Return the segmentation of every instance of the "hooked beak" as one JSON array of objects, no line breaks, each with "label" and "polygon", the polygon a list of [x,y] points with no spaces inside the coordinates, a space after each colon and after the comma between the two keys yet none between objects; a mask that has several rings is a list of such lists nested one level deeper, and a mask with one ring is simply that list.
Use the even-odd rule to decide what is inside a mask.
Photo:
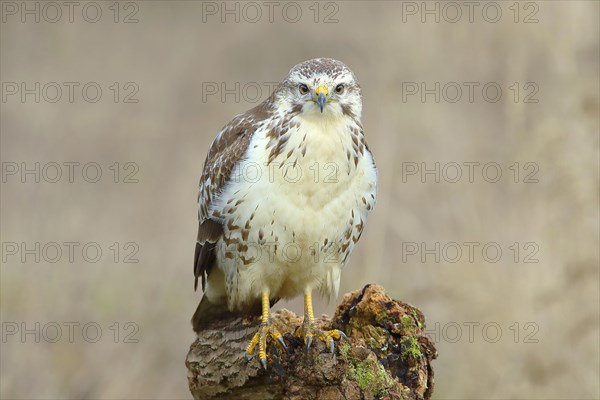
[{"label": "hooked beak", "polygon": [[326,101],[327,102],[328,89],[324,86],[320,86],[316,89],[315,93],[317,97],[316,101],[320,108],[322,114]]}]

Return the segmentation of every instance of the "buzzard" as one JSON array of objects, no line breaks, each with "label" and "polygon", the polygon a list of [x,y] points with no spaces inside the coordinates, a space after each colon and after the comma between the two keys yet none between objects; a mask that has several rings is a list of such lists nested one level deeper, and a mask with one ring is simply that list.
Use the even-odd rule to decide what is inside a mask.
[{"label": "buzzard", "polygon": [[198,333],[211,322],[233,315],[263,314],[261,325],[245,351],[251,356],[258,345],[260,363],[266,368],[267,338],[276,339],[285,348],[282,336],[270,322],[270,307],[280,299],[304,295],[304,322],[297,332],[309,348],[314,337],[324,341],[333,352],[334,341],[345,335],[339,330],[322,331],[315,325],[312,304],[312,291],[327,296],[337,296],[341,272],[362,233],[366,219],[376,200],[377,173],[373,157],[366,144],[361,123],[362,101],[360,86],[352,71],[342,62],[326,57],[303,62],[293,67],[286,78],[264,102],[230,121],[214,139],[205,162],[199,185],[198,202],[199,225],[194,260],[195,291],[200,277],[204,294],[192,320],[193,329]]}]

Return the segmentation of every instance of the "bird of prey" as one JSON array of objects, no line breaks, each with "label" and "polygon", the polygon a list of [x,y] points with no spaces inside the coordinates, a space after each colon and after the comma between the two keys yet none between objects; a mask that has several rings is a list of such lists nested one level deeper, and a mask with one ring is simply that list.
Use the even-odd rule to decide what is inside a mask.
[{"label": "bird of prey", "polygon": [[261,364],[266,368],[267,337],[278,341],[285,347],[282,337],[270,320],[270,307],[279,300],[304,294],[304,322],[297,332],[308,348],[314,337],[324,341],[332,351],[343,333],[337,330],[321,331],[315,324],[312,303],[313,290],[325,296],[337,296],[341,272],[362,232],[369,212],[373,209],[376,198],[377,173],[373,157],[365,141],[361,122],[362,98],[360,86],[353,72],[342,62],[327,58],[317,58],[297,64],[266,100],[254,108],[233,118],[216,136],[207,155],[199,184],[198,205],[199,226],[194,259],[195,290],[200,277],[204,294],[192,320],[193,329],[200,333],[210,322],[234,315],[262,314],[261,324],[246,350],[251,356],[257,347]]}]

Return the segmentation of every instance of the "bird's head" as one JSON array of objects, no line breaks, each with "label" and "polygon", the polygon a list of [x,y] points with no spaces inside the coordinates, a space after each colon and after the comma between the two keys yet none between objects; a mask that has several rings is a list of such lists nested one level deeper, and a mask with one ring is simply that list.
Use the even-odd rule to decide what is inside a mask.
[{"label": "bird's head", "polygon": [[319,58],[303,62],[293,67],[286,78],[274,93],[276,103],[286,109],[298,111],[304,115],[323,118],[338,117],[345,115],[354,118],[360,118],[362,110],[362,97],[360,87],[353,73],[346,65],[339,61],[327,58]]}]

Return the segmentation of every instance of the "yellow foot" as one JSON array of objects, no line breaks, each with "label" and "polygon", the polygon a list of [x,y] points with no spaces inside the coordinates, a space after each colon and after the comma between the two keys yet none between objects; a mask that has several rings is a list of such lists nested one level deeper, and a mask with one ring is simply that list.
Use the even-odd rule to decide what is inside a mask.
[{"label": "yellow foot", "polygon": [[315,323],[307,323],[303,323],[296,331],[295,334],[296,336],[304,339],[304,342],[308,350],[310,348],[312,341],[314,337],[324,342],[329,348],[331,353],[334,353],[335,349],[334,341],[338,341],[342,338],[349,339],[342,331],[336,329],[327,331],[322,330],[317,327]]},{"label": "yellow foot", "polygon": [[287,350],[287,347],[280,332],[275,327],[270,321],[262,322],[257,332],[253,337],[246,350],[246,355],[248,358],[253,356],[256,348],[258,345],[258,353],[260,362],[264,369],[267,369],[267,338],[271,337],[275,342],[275,338],[282,349]]}]

